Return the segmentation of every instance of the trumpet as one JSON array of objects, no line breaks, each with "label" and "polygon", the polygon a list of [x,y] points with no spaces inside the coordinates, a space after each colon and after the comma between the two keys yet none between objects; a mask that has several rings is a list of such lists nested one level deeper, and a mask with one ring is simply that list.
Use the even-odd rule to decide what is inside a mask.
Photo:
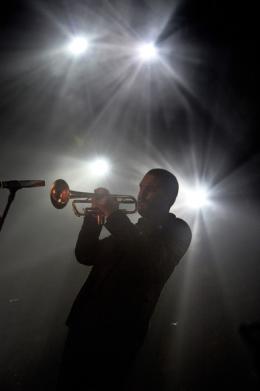
[{"label": "trumpet", "polygon": [[[52,203],[55,208],[60,209],[64,208],[66,206],[70,199],[72,199],[72,207],[75,215],[79,217],[91,213],[97,216],[101,216],[103,214],[97,209],[92,207],[92,201],[96,195],[95,193],[76,191],[70,189],[66,181],[62,179],[57,179],[53,184],[50,191],[50,198]],[[115,198],[119,205],[119,209],[126,214],[131,214],[136,213],[137,209],[137,200],[133,196],[129,195],[123,195],[111,194],[112,197]],[[90,205],[83,208],[82,211],[79,210],[77,204],[83,204]],[[126,205],[130,206],[130,209],[124,208],[120,208],[120,205]]]}]

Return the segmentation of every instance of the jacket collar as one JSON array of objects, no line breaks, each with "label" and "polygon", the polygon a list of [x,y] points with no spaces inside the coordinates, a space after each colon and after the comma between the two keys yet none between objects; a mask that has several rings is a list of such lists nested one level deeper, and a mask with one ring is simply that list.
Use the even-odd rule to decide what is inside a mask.
[{"label": "jacket collar", "polygon": [[136,225],[140,233],[144,233],[148,234],[157,231],[162,231],[162,230],[171,228],[175,223],[176,217],[174,214],[170,213],[169,213],[166,219],[163,223],[159,224],[155,224],[148,219],[142,217],[138,219],[138,221]]}]

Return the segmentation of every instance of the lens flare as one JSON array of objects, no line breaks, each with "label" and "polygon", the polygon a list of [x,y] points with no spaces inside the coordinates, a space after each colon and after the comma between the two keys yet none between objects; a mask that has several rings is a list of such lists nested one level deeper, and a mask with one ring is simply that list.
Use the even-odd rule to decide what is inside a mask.
[{"label": "lens flare", "polygon": [[106,159],[100,158],[97,159],[89,163],[89,168],[92,175],[99,176],[103,176],[107,174],[110,170],[110,166],[109,162]]},{"label": "lens flare", "polygon": [[85,37],[79,36],[77,36],[72,39],[68,46],[68,52],[74,56],[78,56],[84,53],[88,50],[89,46],[89,44]]},{"label": "lens flare", "polygon": [[184,201],[187,206],[193,209],[200,209],[210,204],[209,196],[209,192],[207,188],[203,186],[198,186],[194,188],[185,188],[183,194],[184,192]]},{"label": "lens flare", "polygon": [[158,51],[156,47],[153,43],[142,43],[144,44],[140,44],[137,49],[138,55],[141,60],[145,62],[148,62],[154,60],[158,57]]}]

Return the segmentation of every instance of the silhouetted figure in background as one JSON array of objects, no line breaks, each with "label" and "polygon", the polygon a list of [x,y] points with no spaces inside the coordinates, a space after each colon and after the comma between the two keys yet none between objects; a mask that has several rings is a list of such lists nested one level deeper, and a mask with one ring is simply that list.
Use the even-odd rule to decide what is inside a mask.
[{"label": "silhouetted figure in background", "polygon": [[138,197],[138,212],[142,217],[134,225],[125,214],[118,210],[118,204],[105,188],[96,189],[97,196],[94,200],[93,207],[99,208],[106,217],[105,226],[112,235],[101,240],[99,238],[102,227],[98,225],[95,217],[89,214],[85,217],[77,242],[75,252],[77,260],[81,263],[93,267],[86,282],[77,296],[67,321],[69,332],[64,352],[59,389],[88,390],[103,390],[107,389],[122,390],[124,379],[135,358],[137,353],[143,342],[148,329],[150,319],[163,287],[178,263],[188,248],[191,240],[191,231],[186,222],[168,212],[175,200],[178,192],[178,182],[174,175],[164,169],[153,169],[148,172],[141,181]]}]

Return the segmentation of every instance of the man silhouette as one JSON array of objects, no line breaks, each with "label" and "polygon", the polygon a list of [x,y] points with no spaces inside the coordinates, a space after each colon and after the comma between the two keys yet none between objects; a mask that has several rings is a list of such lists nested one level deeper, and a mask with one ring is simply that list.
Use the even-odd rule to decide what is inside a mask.
[{"label": "man silhouette", "polygon": [[60,389],[95,390],[103,390],[107,388],[115,390],[122,390],[125,377],[134,360],[139,349],[142,345],[149,326],[150,319],[163,287],[178,263],[188,248],[191,240],[191,232],[187,223],[168,212],[175,201],[178,191],[178,183],[176,177],[165,169],[151,169],[142,179],[138,196],[138,211],[141,217],[134,225],[125,214],[119,210],[117,202],[106,189],[100,188],[95,191],[97,195],[93,201],[93,207],[99,209],[106,218],[105,226],[111,235],[100,240],[99,236],[102,228],[93,215],[89,214],[85,217],[76,245],[75,256],[80,263],[93,267],[74,303],[67,321],[69,332],[63,358]]}]

